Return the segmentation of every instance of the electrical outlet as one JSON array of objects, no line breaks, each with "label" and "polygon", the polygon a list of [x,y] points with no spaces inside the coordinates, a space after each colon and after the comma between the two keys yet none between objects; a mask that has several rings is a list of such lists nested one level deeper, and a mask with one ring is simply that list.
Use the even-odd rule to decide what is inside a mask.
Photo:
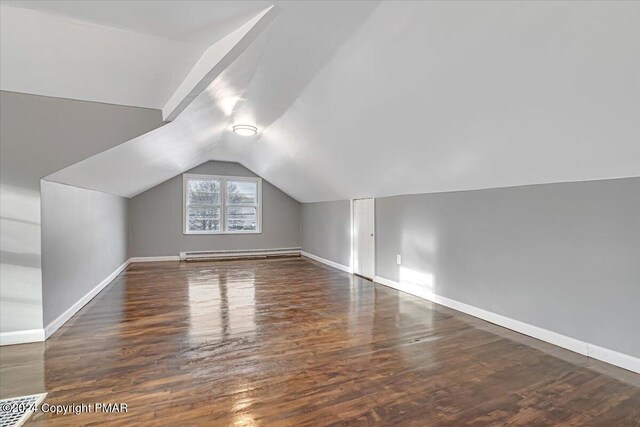
[{"label": "electrical outlet", "polygon": [[402,255],[398,254],[396,256],[396,261],[399,266],[401,263],[401,256]]}]

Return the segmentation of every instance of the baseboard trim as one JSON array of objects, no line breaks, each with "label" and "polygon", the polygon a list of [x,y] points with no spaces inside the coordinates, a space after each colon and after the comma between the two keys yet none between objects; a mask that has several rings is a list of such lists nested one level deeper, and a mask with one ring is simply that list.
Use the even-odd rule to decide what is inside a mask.
[{"label": "baseboard trim", "polygon": [[395,289],[467,314],[532,337],[589,357],[635,372],[640,374],[640,359],[567,336],[504,316],[464,303],[435,294],[419,286],[406,283],[400,283],[377,275],[373,281]]},{"label": "baseboard trim", "polygon": [[638,373],[640,373],[640,359],[626,354],[592,344],[588,344],[588,357],[595,359]]},{"label": "baseboard trim", "polygon": [[316,255],[303,251],[301,251],[301,255],[332,267],[348,273],[352,273],[353,271],[351,267],[340,264],[320,257]]},{"label": "baseboard trim", "polygon": [[0,333],[0,346],[20,344],[36,342],[40,342],[45,340],[45,333],[43,329],[33,329],[29,330],[22,330],[18,331],[4,332]]},{"label": "baseboard trim", "polygon": [[0,333],[0,346],[44,341],[52,335],[78,312],[82,308],[88,303],[100,292],[105,288],[123,271],[132,263],[142,262],[180,261],[180,256],[158,256],[154,257],[134,257],[130,258],[103,280],[95,287],[82,297],[68,309],[43,329],[37,329],[6,332]]},{"label": "baseboard trim", "polygon": [[154,256],[150,257],[133,257],[129,259],[130,264],[131,263],[140,262],[151,262],[174,261],[180,261],[180,257],[178,256]]},{"label": "baseboard trim", "polygon": [[95,287],[82,297],[73,305],[48,325],[44,328],[45,334],[45,339],[49,338],[54,333],[99,293],[105,288],[131,263],[131,259],[126,261],[113,272],[110,274]]}]

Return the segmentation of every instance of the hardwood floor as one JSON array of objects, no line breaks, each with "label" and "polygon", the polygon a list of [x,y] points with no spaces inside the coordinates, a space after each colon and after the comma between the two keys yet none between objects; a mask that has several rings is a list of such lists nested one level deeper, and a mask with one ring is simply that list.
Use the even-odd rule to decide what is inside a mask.
[{"label": "hardwood floor", "polygon": [[133,264],[47,342],[0,348],[1,397],[48,391],[47,404],[127,403],[127,413],[35,414],[26,425],[223,425],[246,426],[355,425],[484,426],[517,425],[640,426],[640,376],[584,357],[302,258],[273,260],[194,263],[169,262]]}]

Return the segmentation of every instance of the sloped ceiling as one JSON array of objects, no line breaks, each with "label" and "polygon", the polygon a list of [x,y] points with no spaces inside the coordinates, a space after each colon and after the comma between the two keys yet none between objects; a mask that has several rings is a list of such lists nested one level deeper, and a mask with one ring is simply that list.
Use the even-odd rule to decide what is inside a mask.
[{"label": "sloped ceiling", "polygon": [[[275,2],[274,19],[264,26],[218,75],[170,124],[50,176],[50,179],[130,197],[209,159],[237,161],[303,202],[609,178],[640,175],[640,4],[629,2]],[[242,138],[230,132],[233,123],[254,123],[260,130],[256,137]]]},{"label": "sloped ceiling", "polygon": [[161,109],[205,50],[271,4],[263,1],[235,2],[232,6],[229,2],[135,1],[60,1],[2,0],[0,18],[2,64],[1,85],[3,90],[74,99],[150,108]]}]

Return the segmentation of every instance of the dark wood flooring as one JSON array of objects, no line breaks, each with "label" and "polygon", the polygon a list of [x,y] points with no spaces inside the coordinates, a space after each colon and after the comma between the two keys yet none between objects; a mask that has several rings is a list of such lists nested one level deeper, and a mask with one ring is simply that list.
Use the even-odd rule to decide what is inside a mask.
[{"label": "dark wood flooring", "polygon": [[78,415],[35,414],[26,425],[161,425],[174,426],[197,425],[269,426],[336,425],[497,426],[508,425],[629,426],[640,425],[640,376],[587,358],[302,258],[298,259],[189,263],[170,262],[134,264],[46,342],[0,348],[1,397],[48,391],[47,404],[127,402],[128,412],[119,414],[85,413]]}]

